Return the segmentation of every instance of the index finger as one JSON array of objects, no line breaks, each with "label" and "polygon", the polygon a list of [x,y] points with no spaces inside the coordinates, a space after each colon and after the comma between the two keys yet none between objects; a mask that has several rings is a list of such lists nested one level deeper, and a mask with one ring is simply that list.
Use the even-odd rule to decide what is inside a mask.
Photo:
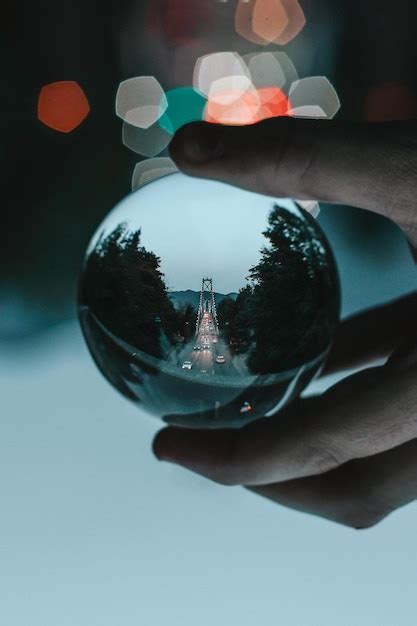
[{"label": "index finger", "polygon": [[417,217],[414,205],[417,189],[417,123],[413,121],[375,124],[277,117],[247,126],[228,126],[199,122],[188,124],[177,132],[170,145],[170,155],[185,174],[222,181],[252,191],[276,197],[289,197],[347,204],[370,210],[391,219],[400,225],[413,243],[417,244]]}]

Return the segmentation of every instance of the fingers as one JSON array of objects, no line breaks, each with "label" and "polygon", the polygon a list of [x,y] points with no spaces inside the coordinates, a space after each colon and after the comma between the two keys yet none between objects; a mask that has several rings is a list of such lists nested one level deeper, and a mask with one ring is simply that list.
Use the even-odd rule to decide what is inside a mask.
[{"label": "fingers", "polygon": [[416,439],[394,449],[362,460],[352,461],[330,472],[317,476],[257,487],[249,487],[250,490],[279,504],[307,513],[316,515],[358,529],[368,528],[376,524],[394,510],[417,499],[417,441]]},{"label": "fingers", "polygon": [[414,330],[417,317],[417,291],[385,305],[362,312],[343,321],[339,326],[332,348],[322,372],[322,376],[341,370],[353,368],[389,356],[404,337],[408,335]]},{"label": "fingers", "polygon": [[349,204],[374,211],[393,220],[403,227],[412,242],[417,243],[417,219],[414,205],[417,189],[417,122],[400,122],[381,124],[368,124],[332,121],[305,120],[279,117],[246,126],[227,126],[198,122],[186,125],[177,132],[170,146],[170,155],[181,170],[190,175],[219,180],[249,190],[277,197],[288,197]]},{"label": "fingers", "polygon": [[403,370],[394,366],[364,370],[342,381],[318,398],[298,402],[274,418],[266,418],[250,424],[240,430],[199,431],[169,427],[158,434],[154,442],[154,451],[157,457],[177,463],[222,484],[260,485],[320,474],[335,468],[351,460],[374,455],[402,444],[417,436],[417,367]]}]

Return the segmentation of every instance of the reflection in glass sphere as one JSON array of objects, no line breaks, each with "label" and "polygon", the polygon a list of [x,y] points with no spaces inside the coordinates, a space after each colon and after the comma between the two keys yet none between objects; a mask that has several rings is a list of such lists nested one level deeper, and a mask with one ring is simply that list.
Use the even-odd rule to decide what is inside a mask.
[{"label": "reflection in glass sphere", "polygon": [[88,249],[80,284],[79,313],[84,335],[95,362],[106,378],[121,392],[140,406],[171,424],[203,428],[237,427],[258,418],[271,415],[300,394],[325,361],[339,317],[340,300],[338,276],[332,252],[321,230],[312,216],[293,201],[272,199],[213,181],[201,180],[174,173],[146,185],[123,200],[101,224]]}]

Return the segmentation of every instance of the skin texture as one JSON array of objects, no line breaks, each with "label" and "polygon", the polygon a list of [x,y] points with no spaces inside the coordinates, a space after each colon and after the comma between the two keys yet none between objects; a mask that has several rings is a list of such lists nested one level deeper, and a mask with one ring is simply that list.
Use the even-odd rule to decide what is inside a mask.
[{"label": "skin texture", "polygon": [[[354,528],[369,528],[397,508],[417,498],[417,330],[414,323],[417,306],[417,298],[414,294],[389,305],[363,313],[342,323],[324,373],[367,363],[378,357],[387,359],[383,366],[365,369],[343,380],[320,396],[296,401],[276,418],[264,418],[239,430],[199,431],[169,427],[159,432],[152,443],[157,458],[179,464],[222,485],[241,485],[280,504],[327,518]],[[302,120],[276,118],[247,127],[228,127],[202,123],[189,124],[178,131],[170,146],[171,156],[182,171],[188,175],[218,180],[267,195],[350,204],[388,217],[401,227],[413,250],[417,245],[417,125],[414,121],[373,124]]]}]

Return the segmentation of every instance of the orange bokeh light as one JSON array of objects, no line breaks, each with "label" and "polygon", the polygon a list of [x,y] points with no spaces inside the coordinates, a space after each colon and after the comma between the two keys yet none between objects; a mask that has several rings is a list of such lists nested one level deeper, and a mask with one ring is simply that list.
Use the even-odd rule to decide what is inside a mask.
[{"label": "orange bokeh light", "polygon": [[65,133],[69,133],[81,124],[90,112],[90,105],[84,92],[77,82],[73,81],[58,81],[47,85],[42,88],[38,100],[37,116],[39,120],[47,126],[57,131]]},{"label": "orange bokeh light", "polygon": [[256,0],[252,17],[252,26],[253,32],[267,42],[274,42],[285,30],[289,24],[288,16],[281,0]]},{"label": "orange bokeh light", "polygon": [[276,87],[265,87],[237,93],[235,89],[233,95],[229,89],[224,95],[223,102],[229,102],[232,100],[231,104],[222,104],[219,98],[215,101],[209,99],[205,111],[204,119],[208,122],[215,123],[233,125],[244,125],[253,124],[268,118],[279,116],[287,116],[288,112],[291,107],[288,98],[282,90]]},{"label": "orange bokeh light", "polygon": [[238,0],[235,15],[235,26],[237,33],[246,39],[259,45],[267,45],[272,43],[280,45],[286,45],[296,37],[304,27],[306,23],[306,18],[298,0]]},{"label": "orange bokeh light", "polygon": [[306,18],[298,0],[282,0],[282,3],[287,13],[288,19],[288,25],[275,42],[280,45],[286,45],[291,41],[299,34],[306,24]]}]

